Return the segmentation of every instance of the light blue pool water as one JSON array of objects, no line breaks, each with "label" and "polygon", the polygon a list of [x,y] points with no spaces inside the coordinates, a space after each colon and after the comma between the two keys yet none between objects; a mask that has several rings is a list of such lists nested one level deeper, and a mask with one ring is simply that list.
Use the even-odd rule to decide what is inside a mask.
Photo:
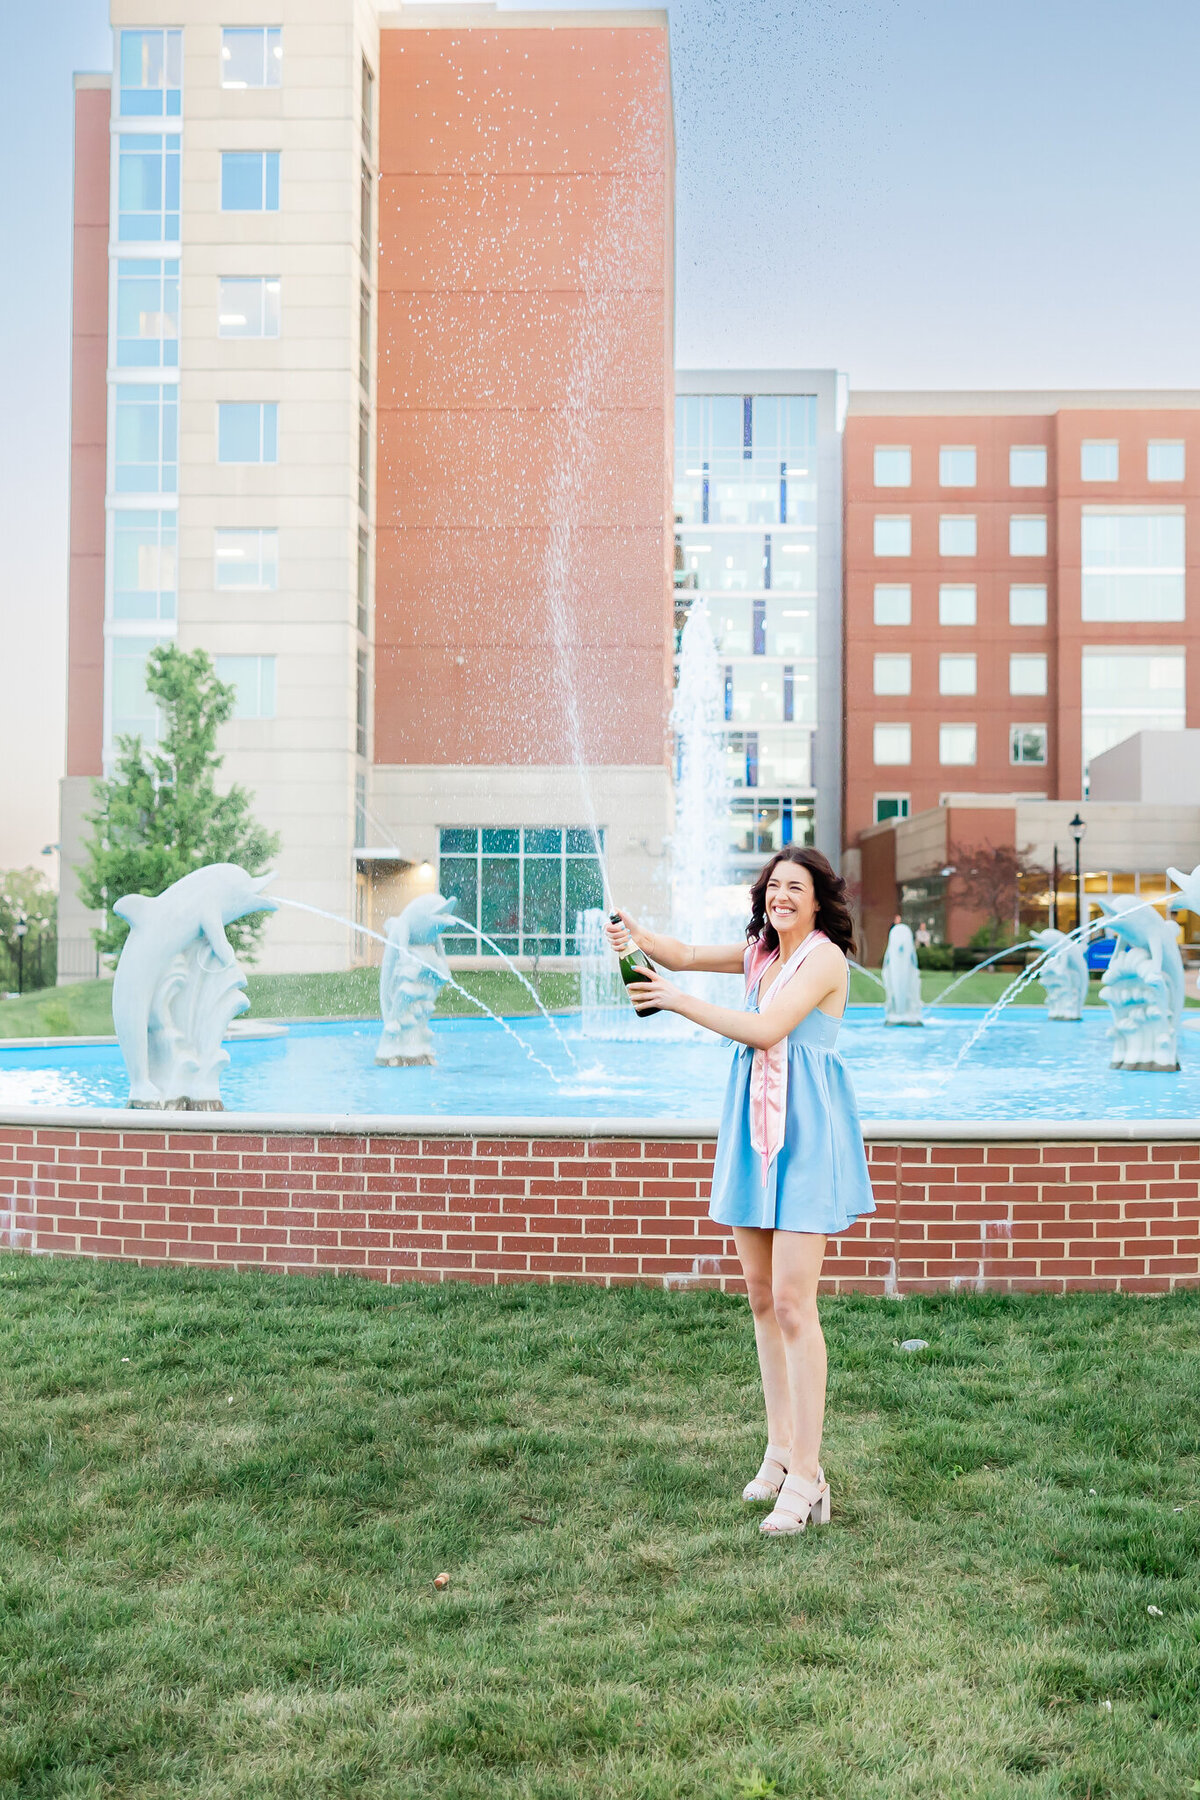
[{"label": "light blue pool water", "polygon": [[[453,1020],[434,1024],[439,1064],[422,1069],[376,1068],[377,1020],[292,1025],[284,1037],[233,1042],[221,1088],[230,1111],[302,1114],[399,1114],[448,1118],[459,1115],[576,1117],[597,1120],[627,1118],[716,1118],[732,1052],[714,1040],[610,1042],[582,1036],[577,1017],[557,1020],[579,1065],[576,1070],[544,1020],[521,1018],[510,1023],[559,1079],[538,1068],[500,1028],[487,1021]],[[1049,1023],[1040,1008],[1014,1008],[1000,1016],[951,1079],[948,1072],[985,1009],[965,1007],[933,1013],[925,1028],[886,1028],[879,1007],[853,1007],[839,1040],[865,1119],[1183,1119],[1200,1116],[1200,1030],[1184,1028],[1180,1035],[1180,1073],[1130,1075],[1108,1069],[1107,1013],[1096,1008],[1077,1024]],[[0,1049],[0,1106],[123,1107],[129,1086],[115,1046],[64,1045],[37,1049]]]}]

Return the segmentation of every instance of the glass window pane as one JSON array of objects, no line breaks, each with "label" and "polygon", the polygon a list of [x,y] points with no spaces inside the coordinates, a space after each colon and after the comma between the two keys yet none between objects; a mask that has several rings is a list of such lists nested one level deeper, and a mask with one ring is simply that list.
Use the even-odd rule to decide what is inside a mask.
[{"label": "glass window pane", "polygon": [[911,483],[911,450],[906,447],[876,447],[874,451],[874,486],[879,487],[908,487]]},{"label": "glass window pane", "polygon": [[1080,463],[1080,478],[1085,481],[1114,481],[1118,479],[1119,469],[1119,447],[1116,441],[1085,441],[1081,444]]},{"label": "glass window pane", "polygon": [[270,656],[217,655],[214,659],[217,678],[235,689],[234,719],[270,718],[275,716],[275,658]]},{"label": "glass window pane", "polygon": [[221,528],[215,532],[215,586],[221,590],[275,590],[278,585],[278,532],[274,529],[237,529]]},{"label": "glass window pane", "polygon": [[242,338],[278,337],[279,333],[279,308],[280,282],[277,277],[221,277],[219,281],[218,302],[218,332],[221,337]]},{"label": "glass window pane", "polygon": [[443,856],[458,852],[469,852],[474,855],[478,847],[479,834],[477,828],[441,828],[439,836],[440,840],[440,849]]},{"label": "glass window pane", "polygon": [[116,362],[121,367],[173,367],[178,365],[178,261],[121,259],[117,265]]},{"label": "glass window pane", "polygon": [[1009,548],[1011,556],[1043,556],[1047,554],[1047,522],[1044,515],[1032,516],[1015,516],[1010,517]]},{"label": "glass window pane", "polygon": [[878,695],[897,694],[908,694],[911,690],[911,657],[907,654],[875,654],[873,664],[874,693]]},{"label": "glass window pane", "polygon": [[282,61],[281,32],[279,28],[252,27],[248,28],[225,28],[222,33],[222,86],[229,88],[260,88],[280,85]]},{"label": "glass window pane", "polygon": [[1092,756],[1143,729],[1173,730],[1182,728],[1186,723],[1185,690],[1186,657],[1183,650],[1146,650],[1131,647],[1100,650],[1085,647],[1082,657],[1083,757],[1085,769]]},{"label": "glass window pane", "polygon": [[944,654],[939,657],[939,692],[945,695],[973,695],[976,691],[976,658],[974,654]]},{"label": "glass window pane", "polygon": [[563,865],[561,856],[527,859],[524,864],[523,932],[537,936],[560,936],[562,930],[563,902],[562,891]]},{"label": "glass window pane", "polygon": [[114,742],[121,736],[140,736],[147,745],[156,744],[158,729],[157,704],[145,688],[146,659],[159,640],[153,637],[143,638],[116,637],[109,640],[110,672],[110,738]]},{"label": "glass window pane", "polygon": [[1047,657],[1043,654],[1015,654],[1010,656],[1010,693],[1044,695],[1047,691]]},{"label": "glass window pane", "polygon": [[1085,509],[1082,519],[1082,574],[1081,615],[1084,620],[1143,621],[1181,621],[1185,612],[1185,516],[1182,508],[1161,511],[1133,508],[1108,512]]},{"label": "glass window pane", "polygon": [[874,728],[873,739],[873,759],[876,765],[908,765],[911,760],[911,728],[908,724],[892,725],[877,724]]},{"label": "glass window pane", "polygon": [[[441,893],[455,902],[454,909],[455,915],[471,925],[478,925],[478,866],[475,857],[462,857],[442,854],[439,859],[438,888]],[[453,938],[443,937],[449,954],[475,954],[479,946],[473,935],[458,934]],[[472,831],[461,833],[443,831],[442,837],[466,837],[474,840],[476,833]]]},{"label": "glass window pane", "polygon": [[874,555],[879,556],[907,556],[911,554],[911,519],[906,516],[876,516],[874,520],[873,537]]},{"label": "glass window pane", "polygon": [[873,606],[873,618],[876,625],[908,626],[911,622],[911,587],[906,584],[878,584],[874,587]]},{"label": "glass window pane", "polygon": [[562,830],[557,828],[526,828],[524,834],[524,847],[527,855],[535,854],[539,855],[560,854],[562,849]]},{"label": "glass window pane", "polygon": [[1147,478],[1152,481],[1182,481],[1185,476],[1185,446],[1183,441],[1164,441],[1150,441],[1147,453]]},{"label": "glass window pane", "polygon": [[943,626],[974,626],[976,622],[976,588],[974,584],[942,584],[939,588],[939,623]]},{"label": "glass window pane", "polygon": [[1047,622],[1047,588],[1043,585],[1015,585],[1009,587],[1009,612],[1010,624],[1020,626],[1044,626]]},{"label": "glass window pane", "polygon": [[511,936],[515,939],[519,932],[519,865],[516,857],[484,857],[482,864],[481,923],[483,929],[494,936],[505,938]]},{"label": "glass window pane", "polygon": [[976,521],[973,515],[942,515],[939,520],[939,553],[944,556],[974,556],[976,552]]},{"label": "glass window pane", "polygon": [[972,725],[956,725],[939,726],[939,762],[949,766],[974,764],[976,757],[976,727]]},{"label": "glass window pane", "polygon": [[517,854],[520,846],[520,831],[515,828],[484,828],[481,833],[482,850],[485,854],[506,853]]},{"label": "glass window pane", "polygon": [[1047,449],[1041,446],[1031,447],[1014,446],[1010,448],[1009,463],[1009,480],[1012,487],[1045,487],[1047,480]]},{"label": "glass window pane", "polygon": [[942,447],[939,453],[939,482],[942,487],[973,487],[976,483],[976,450],[972,447]]},{"label": "glass window pane", "polygon": [[568,931],[574,931],[577,912],[602,908],[604,904],[603,884],[599,865],[594,857],[567,857],[565,865],[565,885],[566,895],[564,911]]},{"label": "glass window pane", "polygon": [[1010,761],[1014,764],[1044,765],[1047,760],[1048,731],[1045,725],[1018,726],[1011,727],[1010,740]]},{"label": "glass window pane", "polygon": [[[585,828],[567,828],[565,835],[565,849],[568,854],[581,854],[596,855],[596,840],[592,830]],[[599,832],[600,847],[603,849],[605,834],[602,827]]]}]

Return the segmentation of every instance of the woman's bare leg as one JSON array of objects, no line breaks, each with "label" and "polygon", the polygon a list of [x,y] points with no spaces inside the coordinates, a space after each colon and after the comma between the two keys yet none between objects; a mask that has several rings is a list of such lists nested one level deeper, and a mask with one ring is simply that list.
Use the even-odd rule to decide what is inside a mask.
[{"label": "woman's bare leg", "polygon": [[774,1320],[783,1345],[792,1410],[789,1437],[792,1447],[791,1472],[810,1482],[816,1483],[824,1416],[827,1372],[826,1346],[817,1311],[817,1287],[826,1245],[825,1235],[776,1230],[771,1257]]},{"label": "woman's bare leg", "polygon": [[778,1234],[766,1229],[733,1227],[733,1235],[746,1282],[753,1319],[767,1418],[768,1442],[782,1448],[792,1443],[793,1412],[784,1343],[775,1315],[772,1267],[772,1240]]}]

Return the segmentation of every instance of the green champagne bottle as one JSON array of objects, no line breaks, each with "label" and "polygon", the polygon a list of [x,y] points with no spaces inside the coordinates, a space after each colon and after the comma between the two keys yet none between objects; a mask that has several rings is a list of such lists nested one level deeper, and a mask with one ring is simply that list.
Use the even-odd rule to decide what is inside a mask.
[{"label": "green champagne bottle", "polygon": [[[619,957],[620,976],[627,988],[632,983],[644,980],[646,976],[657,973],[655,967],[641,949],[631,942],[630,948]],[[661,1009],[656,1006],[634,1006],[635,1013],[642,1018],[658,1013]],[[615,912],[610,915],[610,921],[619,926],[622,922],[619,913]]]}]

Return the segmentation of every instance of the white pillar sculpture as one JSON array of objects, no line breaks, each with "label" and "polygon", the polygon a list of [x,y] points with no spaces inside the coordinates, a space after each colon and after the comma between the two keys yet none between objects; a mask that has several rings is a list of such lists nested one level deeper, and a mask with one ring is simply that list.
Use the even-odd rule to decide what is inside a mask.
[{"label": "white pillar sculpture", "polygon": [[913,935],[910,926],[897,922],[890,931],[881,971],[885,993],[885,1024],[891,1026],[922,1026],[923,1020],[919,969]]},{"label": "white pillar sculpture", "polygon": [[1031,940],[1050,953],[1039,969],[1036,977],[1045,990],[1047,1018],[1051,1020],[1076,1022],[1081,1020],[1089,986],[1089,974],[1086,959],[1077,940],[1054,928],[1047,928],[1031,934]]},{"label": "white pillar sculpture", "polygon": [[276,910],[276,903],[261,894],[272,874],[253,878],[237,864],[212,864],[184,876],[158,896],[128,895],[112,908],[131,928],[117,964],[112,999],[114,1027],[130,1079],[129,1107],[150,1109],[221,1110],[219,1076],[229,1057],[221,1042],[232,1020],[247,1008],[246,979],[223,927],[251,913]]},{"label": "white pillar sculpture", "polygon": [[[1173,867],[1167,869],[1170,880],[1182,891],[1168,899],[1168,909],[1175,913],[1189,911],[1200,921],[1200,863],[1188,875]],[[1200,996],[1200,971],[1197,972],[1193,985],[1198,998]]]},{"label": "white pillar sculpture", "polygon": [[1166,1072],[1178,1070],[1177,1041],[1184,1000],[1184,972],[1179,947],[1180,927],[1128,895],[1111,901],[1099,899],[1109,930],[1119,941],[1101,981],[1101,994],[1110,1009],[1110,1036],[1113,1041],[1112,1067],[1131,1071]]},{"label": "white pillar sculpture", "polygon": [[450,979],[449,963],[441,943],[441,933],[453,927],[454,898],[434,893],[417,897],[397,916],[387,919],[385,930],[387,941],[380,974],[380,1001],[383,1029],[375,1054],[375,1063],[390,1066],[430,1066],[436,1061],[430,1019],[441,987]]}]

